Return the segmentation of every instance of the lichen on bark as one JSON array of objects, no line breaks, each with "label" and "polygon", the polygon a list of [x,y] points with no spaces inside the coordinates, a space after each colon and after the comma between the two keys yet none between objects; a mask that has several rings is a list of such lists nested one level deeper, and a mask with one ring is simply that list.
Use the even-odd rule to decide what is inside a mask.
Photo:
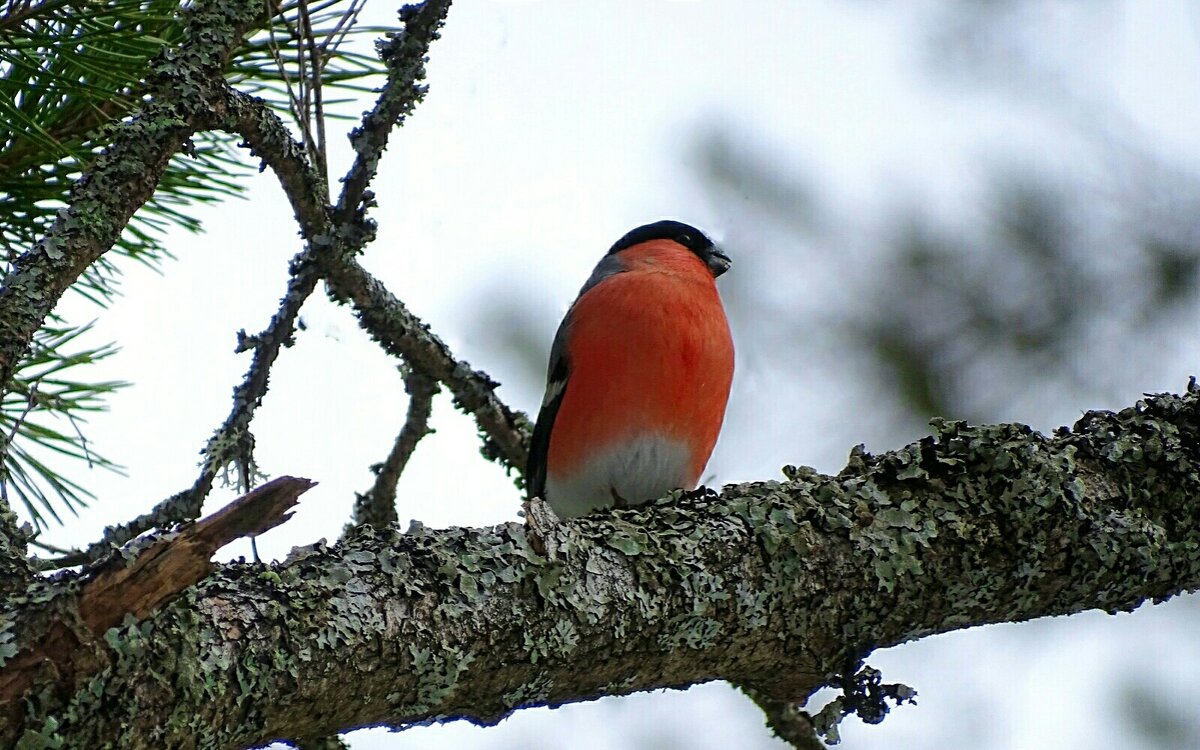
[{"label": "lichen on bark", "polygon": [[522,525],[415,532],[361,528],[337,545],[303,547],[277,566],[230,564],[144,623],[130,622],[109,632],[110,665],[71,688],[65,705],[33,695],[22,723],[76,747],[242,747],[286,737],[319,735],[375,724],[401,726],[458,718],[489,724],[519,708],[727,678],[777,700],[803,700],[814,688],[835,681],[846,663],[874,649],[961,627],[1091,610],[1123,611],[1200,585],[1200,391],[1193,383],[1185,394],[1152,396],[1119,413],[1089,412],[1072,428],[1047,437],[1025,426],[938,422],[931,437],[877,457],[857,448],[838,476],[790,467],[784,480],[727,486],[721,493],[678,495],[641,508],[602,513],[549,528],[536,552]]}]

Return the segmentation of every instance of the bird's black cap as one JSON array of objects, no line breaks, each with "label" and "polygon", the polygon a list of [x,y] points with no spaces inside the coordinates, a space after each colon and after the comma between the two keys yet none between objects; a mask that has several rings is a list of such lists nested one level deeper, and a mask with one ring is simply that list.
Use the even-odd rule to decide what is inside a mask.
[{"label": "bird's black cap", "polygon": [[695,253],[710,269],[715,277],[729,269],[731,259],[700,230],[690,225],[672,220],[662,220],[635,228],[618,240],[610,249],[608,254],[612,255],[634,246],[648,241],[664,239],[674,241]]}]

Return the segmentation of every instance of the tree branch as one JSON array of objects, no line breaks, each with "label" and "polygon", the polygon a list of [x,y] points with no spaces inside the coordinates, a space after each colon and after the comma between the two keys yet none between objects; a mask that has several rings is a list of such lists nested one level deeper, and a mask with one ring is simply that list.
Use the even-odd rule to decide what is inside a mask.
[{"label": "tree branch", "polygon": [[313,481],[282,476],[255,489],[204,520],[146,542],[139,550],[128,550],[78,581],[76,597],[61,596],[71,590],[61,586],[57,597],[49,595],[53,589],[39,582],[36,586],[42,595],[33,599],[41,605],[19,611],[19,617],[8,620],[11,627],[27,639],[0,671],[0,711],[11,714],[24,693],[40,679],[70,683],[88,676],[104,662],[95,654],[106,631],[128,619],[136,624],[217,568],[209,559],[220,548],[240,537],[260,534],[286,521],[299,497],[314,485]]},{"label": "tree branch", "polygon": [[[302,236],[308,243],[316,236],[329,233],[331,219],[327,185],[319,170],[310,162],[304,145],[294,139],[286,124],[262,99],[226,86],[210,113],[209,127],[240,135],[253,156],[261,158],[264,165],[269,166],[275,174],[292,206]],[[297,258],[293,265],[302,265]]]},{"label": "tree branch", "polygon": [[428,425],[432,407],[432,401],[439,389],[437,382],[416,371],[410,371],[405,378],[405,387],[410,398],[405,422],[388,456],[383,463],[375,467],[377,480],[368,492],[357,496],[353,513],[354,525],[368,524],[377,527],[397,522],[396,495],[397,483],[418,443],[424,436],[432,432]]},{"label": "tree branch", "polygon": [[483,443],[482,454],[490,460],[501,462],[511,470],[523,471],[528,453],[528,437],[532,430],[529,420],[522,412],[508,408],[493,392],[498,384],[482,371],[473,370],[468,363],[456,359],[446,344],[437,336],[379,281],[352,259],[326,257],[322,258],[329,293],[337,301],[351,303],[362,327],[388,352],[401,358],[412,367],[444,383],[454,396],[456,407],[475,418]]},{"label": "tree branch", "polygon": [[[353,188],[374,173],[375,163],[387,138],[380,125],[387,120],[382,111],[404,114],[412,108],[424,91],[413,79],[392,78],[401,67],[410,74],[423,74],[423,66],[416,64],[424,57],[393,39],[394,56],[389,58],[389,86],[414,97],[397,101],[385,92],[354,137],[359,156],[347,177],[337,214],[346,220],[335,224],[327,207],[312,199],[308,186],[316,177],[304,156],[304,147],[289,136],[284,123],[259,100],[234,93],[226,97],[220,126],[241,134],[253,150],[277,174],[309,245],[302,264],[319,263],[333,299],[353,303],[363,328],[390,353],[403,359],[409,366],[445,384],[454,395],[458,407],[474,417],[480,429],[486,458],[504,463],[510,470],[522,471],[526,461],[528,436],[533,428],[525,414],[508,408],[493,393],[498,384],[487,375],[456,359],[450,349],[377,280],[351,258],[373,237],[374,228],[361,210],[348,211],[359,206],[352,194],[367,198],[365,187]],[[436,31],[441,17],[430,16],[415,28]],[[430,6],[429,13],[445,12],[446,3]],[[398,67],[397,60],[409,60],[407,65]]]},{"label": "tree branch", "polygon": [[752,688],[739,687],[763,712],[767,725],[777,737],[798,750],[825,750],[825,746],[819,739],[811,718],[795,700],[778,700],[762,694]]},{"label": "tree branch", "polygon": [[[248,473],[252,463],[253,437],[249,430],[255,411],[267,391],[270,368],[282,347],[291,345],[299,311],[321,277],[313,258],[331,252],[336,237],[338,254],[353,255],[371,236],[370,231],[341,231],[332,224],[325,181],[308,160],[303,145],[296,142],[281,119],[262,100],[236,91],[222,82],[195,123],[240,133],[255,154],[274,170],[291,204],[307,245],[292,261],[288,289],[265,332],[239,341],[239,350],[254,348],[254,357],[241,384],[235,388],[231,413],[206,444],[201,472],[193,486],[164,500],[147,513],[125,523],[107,528],[101,540],[89,546],[86,555],[93,560],[151,528],[164,528],[197,517],[217,475],[233,461],[240,461],[239,472]],[[364,115],[364,124],[352,136],[359,154],[338,204],[349,207],[347,222],[365,222],[358,210],[390,129],[418,103],[425,90],[415,82],[424,74],[423,59],[449,9],[449,0],[430,0],[418,6],[405,6],[400,13],[406,29],[391,35],[379,51],[389,69],[388,83],[372,111]],[[243,486],[248,486],[251,477],[243,477]]]},{"label": "tree branch", "polygon": [[[101,540],[90,545],[86,551],[87,559],[94,561],[151,528],[164,528],[197,518],[217,476],[232,462],[239,462],[238,471],[248,475],[251,471],[253,444],[250,423],[268,388],[270,369],[282,348],[292,343],[299,311],[314,289],[319,277],[316,267],[310,262],[311,254],[307,249],[293,259],[287,290],[265,331],[253,337],[240,336],[239,349],[253,348],[254,354],[243,380],[234,390],[232,410],[225,421],[215,432],[202,451],[204,458],[200,473],[193,485],[158,504],[150,511],[126,523],[107,527]],[[242,488],[249,488],[251,477],[243,476]]]},{"label": "tree branch", "polygon": [[205,116],[222,83],[225,68],[249,27],[262,18],[267,5],[249,0],[202,0],[182,11],[187,15],[182,42],[162,52],[152,65],[143,94],[145,103],[137,114],[111,128],[111,144],[86,171],[72,189],[70,202],[38,245],[18,258],[0,286],[0,385],[9,383],[33,336],[66,289],[117,240],[133,213],[151,197],[170,159],[179,152]]},{"label": "tree branch", "polygon": [[1119,413],[1093,412],[1049,438],[1021,425],[972,426],[939,420],[933,436],[878,457],[857,449],[836,477],[789,466],[787,481],[728,486],[722,494],[689,493],[643,507],[596,514],[548,529],[544,556],[533,551],[520,524],[408,534],[364,527],[335,548],[314,544],[277,566],[228,565],[139,627],[109,630],[110,666],[76,688],[65,709],[32,690],[21,705],[25,717],[1,717],[0,738],[18,737],[14,727],[51,731],[65,746],[142,748],[167,746],[246,747],[285,737],[320,736],[376,723],[398,727],[455,717],[492,724],[516,709],[727,678],[771,702],[801,701],[820,685],[845,683],[839,672],[869,651],[953,629],[1090,610],[1125,611],[1200,586],[1200,389],[1192,382],[1186,395],[1157,395]]},{"label": "tree branch", "polygon": [[379,54],[387,68],[387,80],[373,108],[364,116],[362,125],[351,133],[350,140],[357,154],[355,161],[343,180],[343,190],[334,213],[334,222],[340,226],[352,223],[364,200],[369,199],[367,188],[373,178],[391,133],[424,97],[427,87],[418,83],[424,79],[426,55],[430,44],[439,37],[439,32],[452,0],[427,0],[421,4],[403,6],[398,15],[404,26],[403,31],[389,34],[386,41],[378,45]]},{"label": "tree branch", "polygon": [[300,495],[316,484],[310,480],[284,476],[261,485],[199,522],[182,528],[176,536],[160,538],[141,553],[127,566],[108,566],[93,572],[80,593],[80,609],[84,620],[93,632],[99,633],[119,623],[127,613],[141,620],[185,588],[201,579],[215,568],[209,559],[218,549],[239,538],[260,535],[289,519]]}]

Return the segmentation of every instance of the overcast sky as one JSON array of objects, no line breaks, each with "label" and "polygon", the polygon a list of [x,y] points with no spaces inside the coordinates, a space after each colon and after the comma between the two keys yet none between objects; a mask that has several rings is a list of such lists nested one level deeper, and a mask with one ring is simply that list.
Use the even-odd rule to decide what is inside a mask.
[{"label": "overcast sky", "polygon": [[[379,235],[363,262],[462,356],[505,383],[499,394],[515,407],[535,411],[542,384],[529,375],[528,357],[506,356],[497,310],[519,309],[532,318],[545,350],[565,308],[606,247],[632,226],[670,215],[737,241],[727,294],[796,293],[820,301],[831,280],[809,276],[802,258],[776,246],[757,261],[755,242],[775,241],[779,233],[746,225],[746,206],[704,188],[696,166],[695,143],[705,132],[728,132],[743,146],[814,182],[833,211],[862,216],[863,227],[900,192],[953,218],[977,186],[979,164],[1001,144],[1069,172],[1081,148],[1069,122],[1053,120],[1032,103],[953,83],[954,71],[937,70],[930,43],[951,4],[855,0],[794,2],[542,2],[459,2],[431,53],[428,98],[393,140],[377,182]],[[270,173],[254,177],[248,199],[201,211],[205,235],[173,234],[163,275],[129,266],[121,299],[102,313],[71,299],[64,306],[75,321],[98,317],[96,340],[118,340],[123,351],[103,366],[103,376],[134,381],[89,428],[96,447],[127,466],[128,476],[85,476],[101,500],[45,538],[57,544],[86,544],[107,523],[125,520],[193,482],[201,446],[225,417],[248,358],[232,354],[237,329],[262,330],[284,290],[287,261],[299,248],[291,214]],[[847,721],[843,733],[850,748],[1130,748],[1104,687],[1134,668],[1147,668],[1165,692],[1197,691],[1198,644],[1179,633],[1200,617],[1200,606],[1190,599],[1116,618],[1100,614],[944,635],[876,654],[869,662],[920,691],[919,706],[899,708],[878,728]],[[316,294],[303,312],[308,329],[274,366],[272,387],[254,427],[262,470],[317,479],[294,518],[259,541],[263,557],[284,557],[293,545],[338,537],[356,492],[370,487],[369,464],[383,459],[403,419],[405,399],[396,366],[360,332],[350,315]],[[1070,73],[1054,83],[1121,114],[1104,128],[1138,130],[1191,163],[1198,154],[1200,72],[1196,13],[1187,2],[1131,2],[1045,2],[1023,15],[1038,65]],[[461,724],[391,734],[375,729],[350,736],[354,748],[774,748],[755,707],[719,683],[695,689],[521,712],[498,728],[480,730]],[[739,369],[728,424],[710,468],[720,482],[775,478],[785,462],[836,471],[852,443],[870,440],[871,421],[831,426],[828,405],[845,402],[839,374],[806,371],[783,379],[771,359],[794,355],[757,344],[764,321],[736,318]],[[519,495],[500,469],[478,458],[474,426],[441,395],[433,408],[436,433],[421,444],[399,488],[399,515],[435,526],[492,524],[515,519]],[[1109,404],[1066,404],[1035,426],[1050,429],[1085,408],[1123,406],[1144,390],[1180,389],[1190,371],[1182,364]],[[368,23],[388,23],[394,10],[386,0],[370,0]],[[331,172],[344,172],[346,148],[339,139]],[[228,490],[213,493],[209,511],[233,497]]]}]

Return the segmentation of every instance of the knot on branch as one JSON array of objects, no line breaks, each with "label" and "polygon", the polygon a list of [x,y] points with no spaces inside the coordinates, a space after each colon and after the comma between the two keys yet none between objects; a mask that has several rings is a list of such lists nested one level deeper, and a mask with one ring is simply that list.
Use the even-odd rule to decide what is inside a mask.
[{"label": "knot on branch", "polygon": [[531,547],[536,553],[552,561],[557,560],[559,544],[557,534],[561,522],[549,504],[542,498],[536,497],[523,502],[522,510],[526,523],[525,531]]}]

